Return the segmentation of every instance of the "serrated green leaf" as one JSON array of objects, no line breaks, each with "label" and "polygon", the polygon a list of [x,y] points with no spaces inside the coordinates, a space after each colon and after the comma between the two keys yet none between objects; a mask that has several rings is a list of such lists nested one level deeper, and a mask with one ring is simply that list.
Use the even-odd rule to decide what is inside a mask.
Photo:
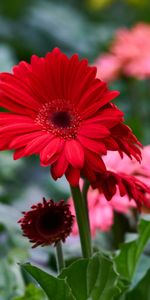
[{"label": "serrated green leaf", "polygon": [[119,255],[116,256],[115,260],[116,268],[119,273],[119,274],[128,280],[131,281],[135,271],[141,255],[150,237],[150,222],[143,219],[142,219],[139,225],[139,236],[136,240],[123,244],[121,247]]},{"label": "serrated green leaf", "polygon": [[66,281],[67,280],[57,278],[43,271],[36,267],[29,264],[24,264],[26,265],[22,265],[22,268],[28,272],[40,285],[43,289],[49,298],[49,300],[76,300],[73,296],[71,290]]},{"label": "serrated green leaf", "polygon": [[134,289],[126,295],[125,300],[135,300],[139,299],[144,300],[149,300],[150,298],[150,270],[149,270],[144,277]]}]

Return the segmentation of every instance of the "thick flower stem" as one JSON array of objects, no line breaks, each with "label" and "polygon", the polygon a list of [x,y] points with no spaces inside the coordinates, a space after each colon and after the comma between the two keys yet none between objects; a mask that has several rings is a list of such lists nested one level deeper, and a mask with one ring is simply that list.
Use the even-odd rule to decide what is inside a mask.
[{"label": "thick flower stem", "polygon": [[65,267],[65,264],[63,256],[63,252],[61,242],[60,240],[56,245],[56,253],[57,263],[57,267],[60,274],[61,270]]},{"label": "thick flower stem", "polygon": [[91,238],[89,228],[88,220],[85,202],[82,197],[82,195],[79,186],[77,187],[72,187],[71,185],[71,190],[75,208],[77,221],[79,230],[82,253],[84,258],[88,258],[90,257],[92,253],[91,244]]},{"label": "thick flower stem", "polygon": [[88,202],[87,195],[90,183],[89,182],[86,178],[84,181],[82,192],[83,201],[85,202],[86,212],[88,221],[89,231],[90,229],[90,222],[89,217],[88,206]]}]

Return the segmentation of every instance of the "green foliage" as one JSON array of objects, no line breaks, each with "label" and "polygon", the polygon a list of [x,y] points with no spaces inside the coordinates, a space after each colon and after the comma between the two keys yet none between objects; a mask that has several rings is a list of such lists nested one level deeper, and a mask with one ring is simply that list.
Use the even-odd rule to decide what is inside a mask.
[{"label": "green foliage", "polygon": [[53,277],[34,266],[27,264],[22,266],[26,271],[34,277],[44,290],[48,296],[50,300],[58,300],[62,299],[67,300],[85,300],[89,299],[96,300],[111,300],[115,299],[116,295],[120,294],[124,283],[122,280],[122,286],[120,285],[121,279],[114,269],[113,263],[111,259],[105,256],[100,253],[98,253],[89,259],[80,259],[75,262],[68,267],[63,270],[59,277],[60,278]]},{"label": "green foliage", "polygon": [[65,279],[62,279],[56,278],[45,272],[36,267],[29,264],[26,264],[21,267],[34,277],[41,286],[49,298],[51,300],[63,300],[61,299],[68,300],[74,300],[71,290],[67,283]]},{"label": "green foliage", "polygon": [[47,300],[47,298],[43,291],[39,288],[35,287],[33,284],[29,284],[26,288],[25,292],[23,296],[21,296],[13,298],[13,300]]},{"label": "green foliage", "polygon": [[133,290],[126,295],[125,300],[135,300],[139,299],[144,300],[149,300],[150,298],[150,268],[149,270],[144,277]]},{"label": "green foliage", "polygon": [[24,282],[21,273],[19,265],[16,262],[16,261],[5,259],[4,259],[0,261],[0,300],[8,300],[13,298],[13,296],[19,295],[23,293],[24,289]]},{"label": "green foliage", "polygon": [[147,272],[150,268],[150,260],[148,255],[144,254],[142,254],[142,255],[137,266],[137,268],[132,280],[130,289],[136,288],[135,287],[142,279],[146,274]]},{"label": "green foliage", "polygon": [[88,260],[79,260],[71,265],[71,266],[63,270],[62,274],[59,276],[62,278],[66,278],[68,283],[72,290],[76,298],[76,299],[83,300],[89,299],[98,300],[106,300],[113,299],[116,294],[120,293],[120,289],[119,282],[120,278],[114,269],[113,263],[110,258],[105,256],[100,253],[98,253]]},{"label": "green foliage", "polygon": [[137,239],[128,243],[122,244],[121,249],[119,254],[115,259],[116,266],[117,270],[121,276],[130,281],[131,281],[138,263],[140,257],[150,237],[150,222],[143,219],[141,221],[139,225],[139,235]]}]

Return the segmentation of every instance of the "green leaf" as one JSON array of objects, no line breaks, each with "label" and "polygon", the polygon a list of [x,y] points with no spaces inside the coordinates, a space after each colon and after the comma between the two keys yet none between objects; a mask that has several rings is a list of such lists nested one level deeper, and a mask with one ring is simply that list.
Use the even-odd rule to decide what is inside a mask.
[{"label": "green leaf", "polygon": [[71,290],[67,283],[65,279],[61,279],[54,277],[47,273],[43,271],[36,267],[29,264],[26,264],[21,267],[25,270],[38,282],[45,292],[49,298],[49,300],[75,300],[75,299],[72,294]]},{"label": "green leaf", "polygon": [[65,279],[66,277],[67,282],[71,289],[73,294],[75,297],[75,299],[82,300],[82,299],[86,299],[88,298],[87,293],[87,275],[86,277],[89,260],[87,259],[80,259],[70,265],[69,267],[64,269],[59,277]]},{"label": "green leaf", "polygon": [[32,284],[30,284],[26,287],[25,294],[22,296],[13,298],[13,300],[28,300],[26,299],[31,300],[44,300],[48,299],[42,290],[36,287]]},{"label": "green leaf", "polygon": [[114,299],[114,295],[115,296],[121,292],[119,284],[120,280],[120,278],[114,269],[113,262],[109,259],[105,257],[98,254],[94,257],[93,258],[89,264],[88,269],[87,279],[88,281],[88,293],[93,300],[107,300]]},{"label": "green leaf", "polygon": [[96,253],[92,258],[88,259],[80,259],[76,261],[68,267],[64,269],[61,273],[58,278],[56,278],[44,272],[36,267],[29,264],[23,265],[23,269],[24,269],[28,272],[34,277],[44,290],[48,296],[50,300],[95,300],[112,300],[124,290],[124,281],[122,281],[118,273],[114,270],[114,266],[113,261],[109,258],[100,253]]},{"label": "green leaf", "polygon": [[150,299],[150,268],[149,270],[144,277],[139,283],[132,291],[127,294],[125,300],[135,300],[139,299],[148,300]]},{"label": "green leaf", "polygon": [[142,279],[150,268],[150,257],[146,255],[143,254],[141,257],[135,273],[133,277],[130,289],[136,288],[135,287]]},{"label": "green leaf", "polygon": [[119,284],[120,278],[114,269],[112,261],[100,253],[98,253],[89,259],[82,259],[75,262],[67,268],[62,271],[60,278],[66,278],[67,282],[71,289],[73,294],[77,300],[85,300],[89,299],[96,300],[113,300],[116,295],[120,293],[120,288]]},{"label": "green leaf", "polygon": [[150,237],[150,222],[143,219],[140,221],[139,228],[139,236],[136,240],[126,243],[121,246],[121,249],[119,254],[115,259],[116,268],[119,274],[126,279],[130,281],[131,281],[135,271],[141,255]]}]

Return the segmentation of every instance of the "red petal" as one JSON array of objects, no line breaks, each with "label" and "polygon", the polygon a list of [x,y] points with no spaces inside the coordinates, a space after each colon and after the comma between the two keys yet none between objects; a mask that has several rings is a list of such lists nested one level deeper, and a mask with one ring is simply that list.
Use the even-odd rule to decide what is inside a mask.
[{"label": "red petal", "polygon": [[68,166],[68,162],[66,158],[65,153],[63,150],[62,152],[59,156],[57,160],[53,165],[52,163],[51,169],[52,177],[56,180],[58,178],[62,177],[66,171],[66,170]]},{"label": "red petal", "polygon": [[84,151],[82,146],[75,140],[69,140],[71,141],[66,141],[65,146],[65,151],[66,157],[68,161],[73,167],[79,169],[77,168],[81,169],[83,167],[84,161]]},{"label": "red petal", "polygon": [[15,151],[13,156],[14,160],[20,159],[21,158],[25,156],[26,156],[25,153],[24,148],[19,148],[21,149],[18,149]]},{"label": "red petal", "polygon": [[20,148],[26,145],[30,142],[34,140],[37,136],[38,137],[42,135],[42,132],[32,132],[34,133],[23,134],[19,136],[13,138],[13,139],[9,146],[10,149],[19,148]]},{"label": "red petal", "polygon": [[86,149],[85,150],[85,164],[88,165],[89,165],[89,169],[91,169],[97,172],[104,172],[106,171],[106,167],[103,161],[99,155],[97,155]]},{"label": "red petal", "polygon": [[47,163],[52,156],[60,152],[61,152],[61,151],[63,147],[64,141],[62,139],[54,137],[41,152],[40,155],[41,164],[42,163],[47,164]]},{"label": "red petal", "polygon": [[78,169],[76,169],[69,165],[65,174],[67,179],[72,186],[77,186],[79,184],[80,174],[80,170]]},{"label": "red petal", "polygon": [[33,120],[31,123],[27,122],[29,123],[25,123],[13,124],[4,126],[0,128],[0,134],[12,133],[13,134],[22,133],[20,134],[30,132],[39,131],[39,126],[34,123],[33,124]]},{"label": "red petal", "polygon": [[52,139],[52,136],[50,134],[46,134],[46,133],[41,136],[34,139],[29,143],[28,144],[25,149],[25,153],[26,155],[30,155],[34,153],[39,153],[45,146],[46,145],[50,142],[48,141]]},{"label": "red petal", "polygon": [[83,146],[88,149],[92,151],[93,152],[103,154],[103,155],[107,153],[107,150],[104,144],[104,143],[101,142],[97,140],[96,141],[79,135],[78,138],[78,139]]},{"label": "red petal", "polygon": [[109,135],[110,135],[110,133],[108,129],[102,125],[96,124],[85,124],[85,126],[83,121],[83,125],[81,125],[80,129],[79,134],[90,138],[95,138],[97,139],[105,137]]}]

